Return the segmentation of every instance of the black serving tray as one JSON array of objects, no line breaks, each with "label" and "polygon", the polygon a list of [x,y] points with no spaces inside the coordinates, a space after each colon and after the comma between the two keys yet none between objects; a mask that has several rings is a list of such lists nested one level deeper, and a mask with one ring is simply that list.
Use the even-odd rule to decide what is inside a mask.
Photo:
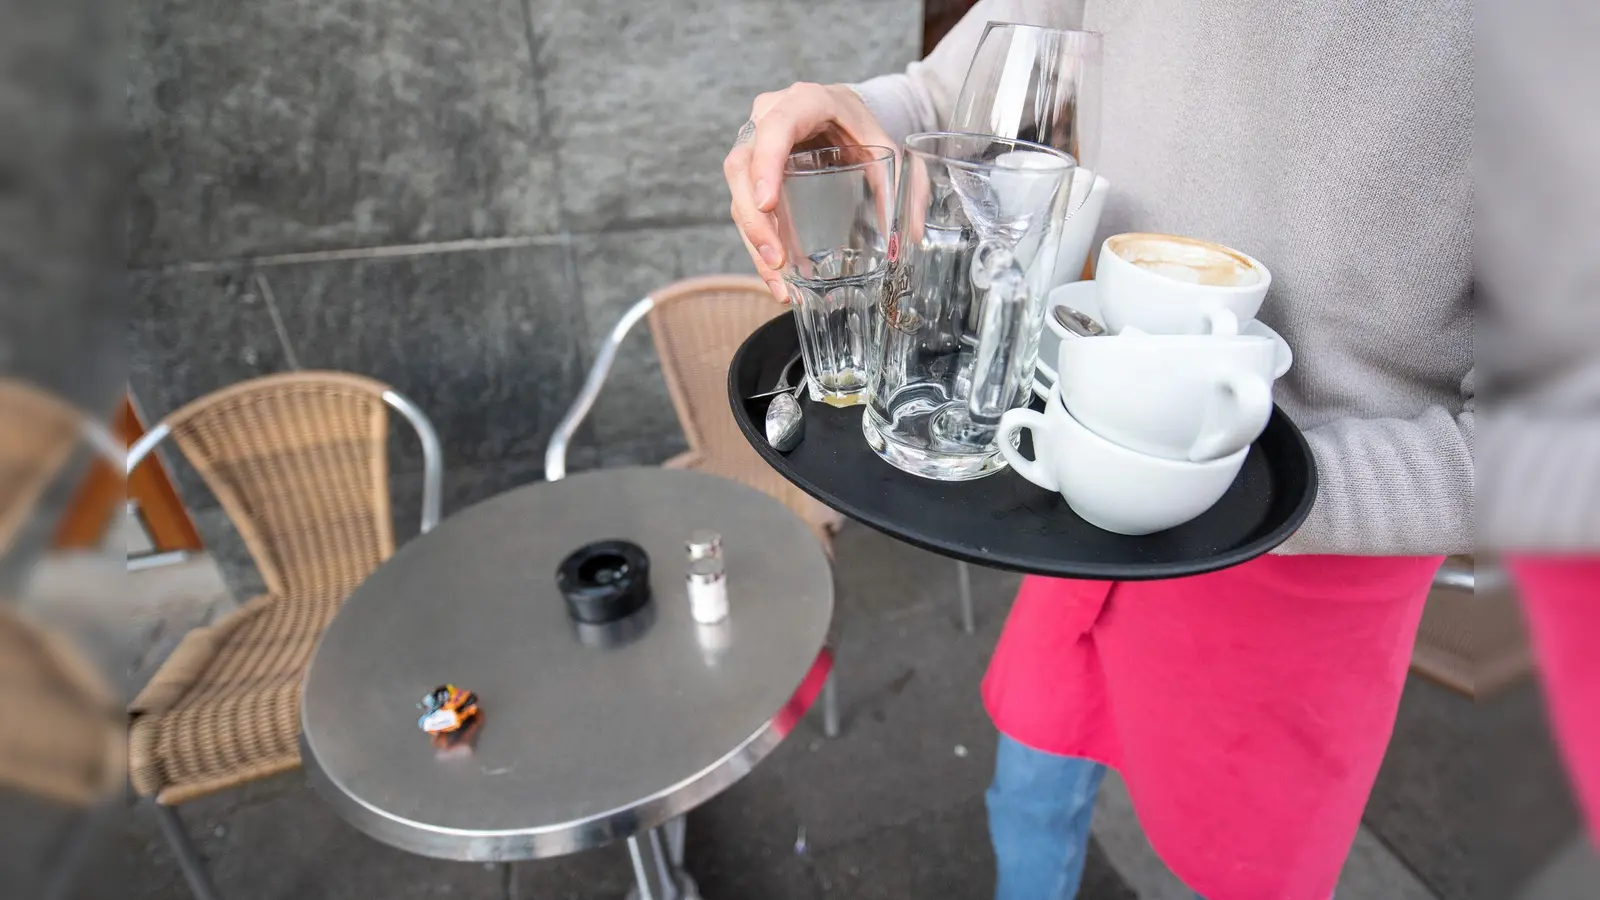
[{"label": "black serving tray", "polygon": [[743,435],[769,464],[801,489],[846,516],[934,553],[986,566],[1048,576],[1111,580],[1148,580],[1199,574],[1240,564],[1269,551],[1289,537],[1307,517],[1316,496],[1317,475],[1310,448],[1298,429],[1279,408],[1249,452],[1236,482],[1213,508],[1190,522],[1156,534],[1135,537],[1112,534],[1089,524],[1071,511],[1059,494],[1037,487],[1009,469],[965,483],[934,481],[903,472],[881,459],[867,444],[861,428],[862,407],[838,409],[800,397],[806,416],[804,438],[796,449],[783,455],[766,444],[763,421],[770,398],[745,399],[772,388],[799,345],[793,315],[781,315],[762,326],[743,343],[730,364],[728,387],[734,417]]}]

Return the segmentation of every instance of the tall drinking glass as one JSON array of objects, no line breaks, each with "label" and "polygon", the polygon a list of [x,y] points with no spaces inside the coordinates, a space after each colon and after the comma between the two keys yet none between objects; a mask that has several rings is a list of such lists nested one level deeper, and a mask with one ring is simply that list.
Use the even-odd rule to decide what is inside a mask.
[{"label": "tall drinking glass", "polygon": [[1098,161],[1101,102],[1102,37],[1097,33],[991,21],[985,29],[957,99],[949,126],[951,131],[995,135],[1042,144],[1068,153],[1082,170],[1093,171]]},{"label": "tall drinking glass", "polygon": [[789,156],[775,214],[787,261],[783,274],[793,306],[811,399],[839,407],[865,402],[872,308],[876,306],[887,271],[888,238],[892,219],[895,152],[890,148],[866,145],[823,148],[799,152]]},{"label": "tall drinking glass", "polygon": [[942,480],[967,480],[989,474],[1005,466],[994,439],[1001,414],[1027,401],[1074,165],[1071,156],[1051,148],[1007,138],[968,134],[914,134],[905,140],[894,232],[887,251],[891,269],[874,322],[874,348],[863,428],[870,446],[889,463],[915,474]]},{"label": "tall drinking glass", "polygon": [[949,127],[953,131],[996,135],[1040,143],[1068,153],[1077,164],[1067,206],[1068,217],[1056,265],[1056,283],[1077,280],[1090,251],[1110,183],[1098,174],[1101,129],[1102,39],[1098,33],[1007,23],[989,23],[981,38],[956,102]]}]

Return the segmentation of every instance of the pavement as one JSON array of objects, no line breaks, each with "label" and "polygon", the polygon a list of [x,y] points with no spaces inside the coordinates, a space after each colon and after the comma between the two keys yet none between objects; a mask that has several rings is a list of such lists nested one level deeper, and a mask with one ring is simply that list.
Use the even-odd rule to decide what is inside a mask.
[{"label": "pavement", "polygon": [[[686,864],[710,900],[810,900],[814,898],[986,898],[993,894],[993,866],[982,802],[996,738],[979,701],[978,686],[1019,579],[1012,574],[974,569],[978,632],[959,630],[955,564],[850,524],[837,542],[836,574],[842,628],[837,663],[844,733],[826,740],[815,713],[743,781],[690,815]],[[1531,683],[1513,689],[1488,708],[1415,678],[1407,687],[1394,742],[1341,881],[1339,900],[1543,900],[1600,896],[1600,866],[1582,845]],[[483,900],[622,897],[632,881],[626,851],[620,847],[507,867],[426,860],[381,845],[347,826],[293,773],[186,805],[180,809],[224,898],[246,900],[449,898]],[[115,607],[82,597],[74,579],[102,574],[86,561],[42,569],[26,606],[81,635],[125,696],[131,696],[185,629],[213,618],[233,604],[209,560],[201,556],[179,566],[126,575],[129,588]],[[191,896],[150,811],[137,803],[113,808],[78,868],[75,898],[189,900]],[[1192,896],[1149,849],[1122,783],[1112,776],[1101,794],[1081,899],[1158,900]],[[21,797],[0,795],[0,824],[13,864],[0,860],[0,898],[31,897],[14,858],[43,858],[77,820]],[[1481,805],[1484,783],[1513,783],[1538,822],[1500,840],[1485,841]],[[1486,740],[1510,728],[1517,737]]]}]

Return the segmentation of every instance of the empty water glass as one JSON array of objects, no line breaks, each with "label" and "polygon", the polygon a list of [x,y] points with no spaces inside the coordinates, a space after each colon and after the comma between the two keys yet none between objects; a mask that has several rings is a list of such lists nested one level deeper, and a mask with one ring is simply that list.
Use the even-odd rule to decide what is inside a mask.
[{"label": "empty water glass", "polygon": [[799,152],[789,156],[775,214],[787,261],[782,273],[792,300],[811,398],[837,407],[864,403],[872,332],[871,313],[877,303],[888,267],[887,252],[894,206],[895,152],[887,147],[862,145],[824,148]]}]

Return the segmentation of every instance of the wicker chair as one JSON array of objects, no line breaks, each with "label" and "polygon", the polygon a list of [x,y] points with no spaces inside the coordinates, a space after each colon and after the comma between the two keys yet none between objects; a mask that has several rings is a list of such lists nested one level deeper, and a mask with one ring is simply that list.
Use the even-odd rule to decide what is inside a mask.
[{"label": "wicker chair", "polygon": [[18,533],[35,510],[40,498],[81,443],[87,441],[94,450],[118,467],[123,465],[123,452],[104,426],[56,397],[23,381],[0,378],[0,555],[8,552]]},{"label": "wicker chair", "polygon": [[209,486],[240,533],[268,589],[212,625],[188,633],[130,706],[129,763],[133,787],[152,802],[194,893],[202,900],[213,900],[216,892],[173,806],[298,767],[299,697],[304,670],[320,635],[346,596],[394,549],[386,453],[389,407],[401,413],[419,433],[425,464],[421,532],[428,532],[439,519],[441,464],[438,440],[426,417],[406,399],[382,383],[361,376],[328,372],[297,372],[254,379],[195,400],[161,421],[128,452],[129,473],[169,435]]},{"label": "wicker chair", "polygon": [[[27,895],[52,900],[68,896],[87,851],[115,814],[126,778],[126,725],[119,705],[99,673],[67,639],[24,617],[0,598],[0,721],[25,724],[0,729],[0,786],[73,811],[75,819],[63,841],[38,867],[43,880]],[[0,558],[11,552],[15,539],[36,511],[40,499],[83,442],[119,469],[124,461],[122,449],[101,424],[55,396],[24,381],[0,377]]]}]

